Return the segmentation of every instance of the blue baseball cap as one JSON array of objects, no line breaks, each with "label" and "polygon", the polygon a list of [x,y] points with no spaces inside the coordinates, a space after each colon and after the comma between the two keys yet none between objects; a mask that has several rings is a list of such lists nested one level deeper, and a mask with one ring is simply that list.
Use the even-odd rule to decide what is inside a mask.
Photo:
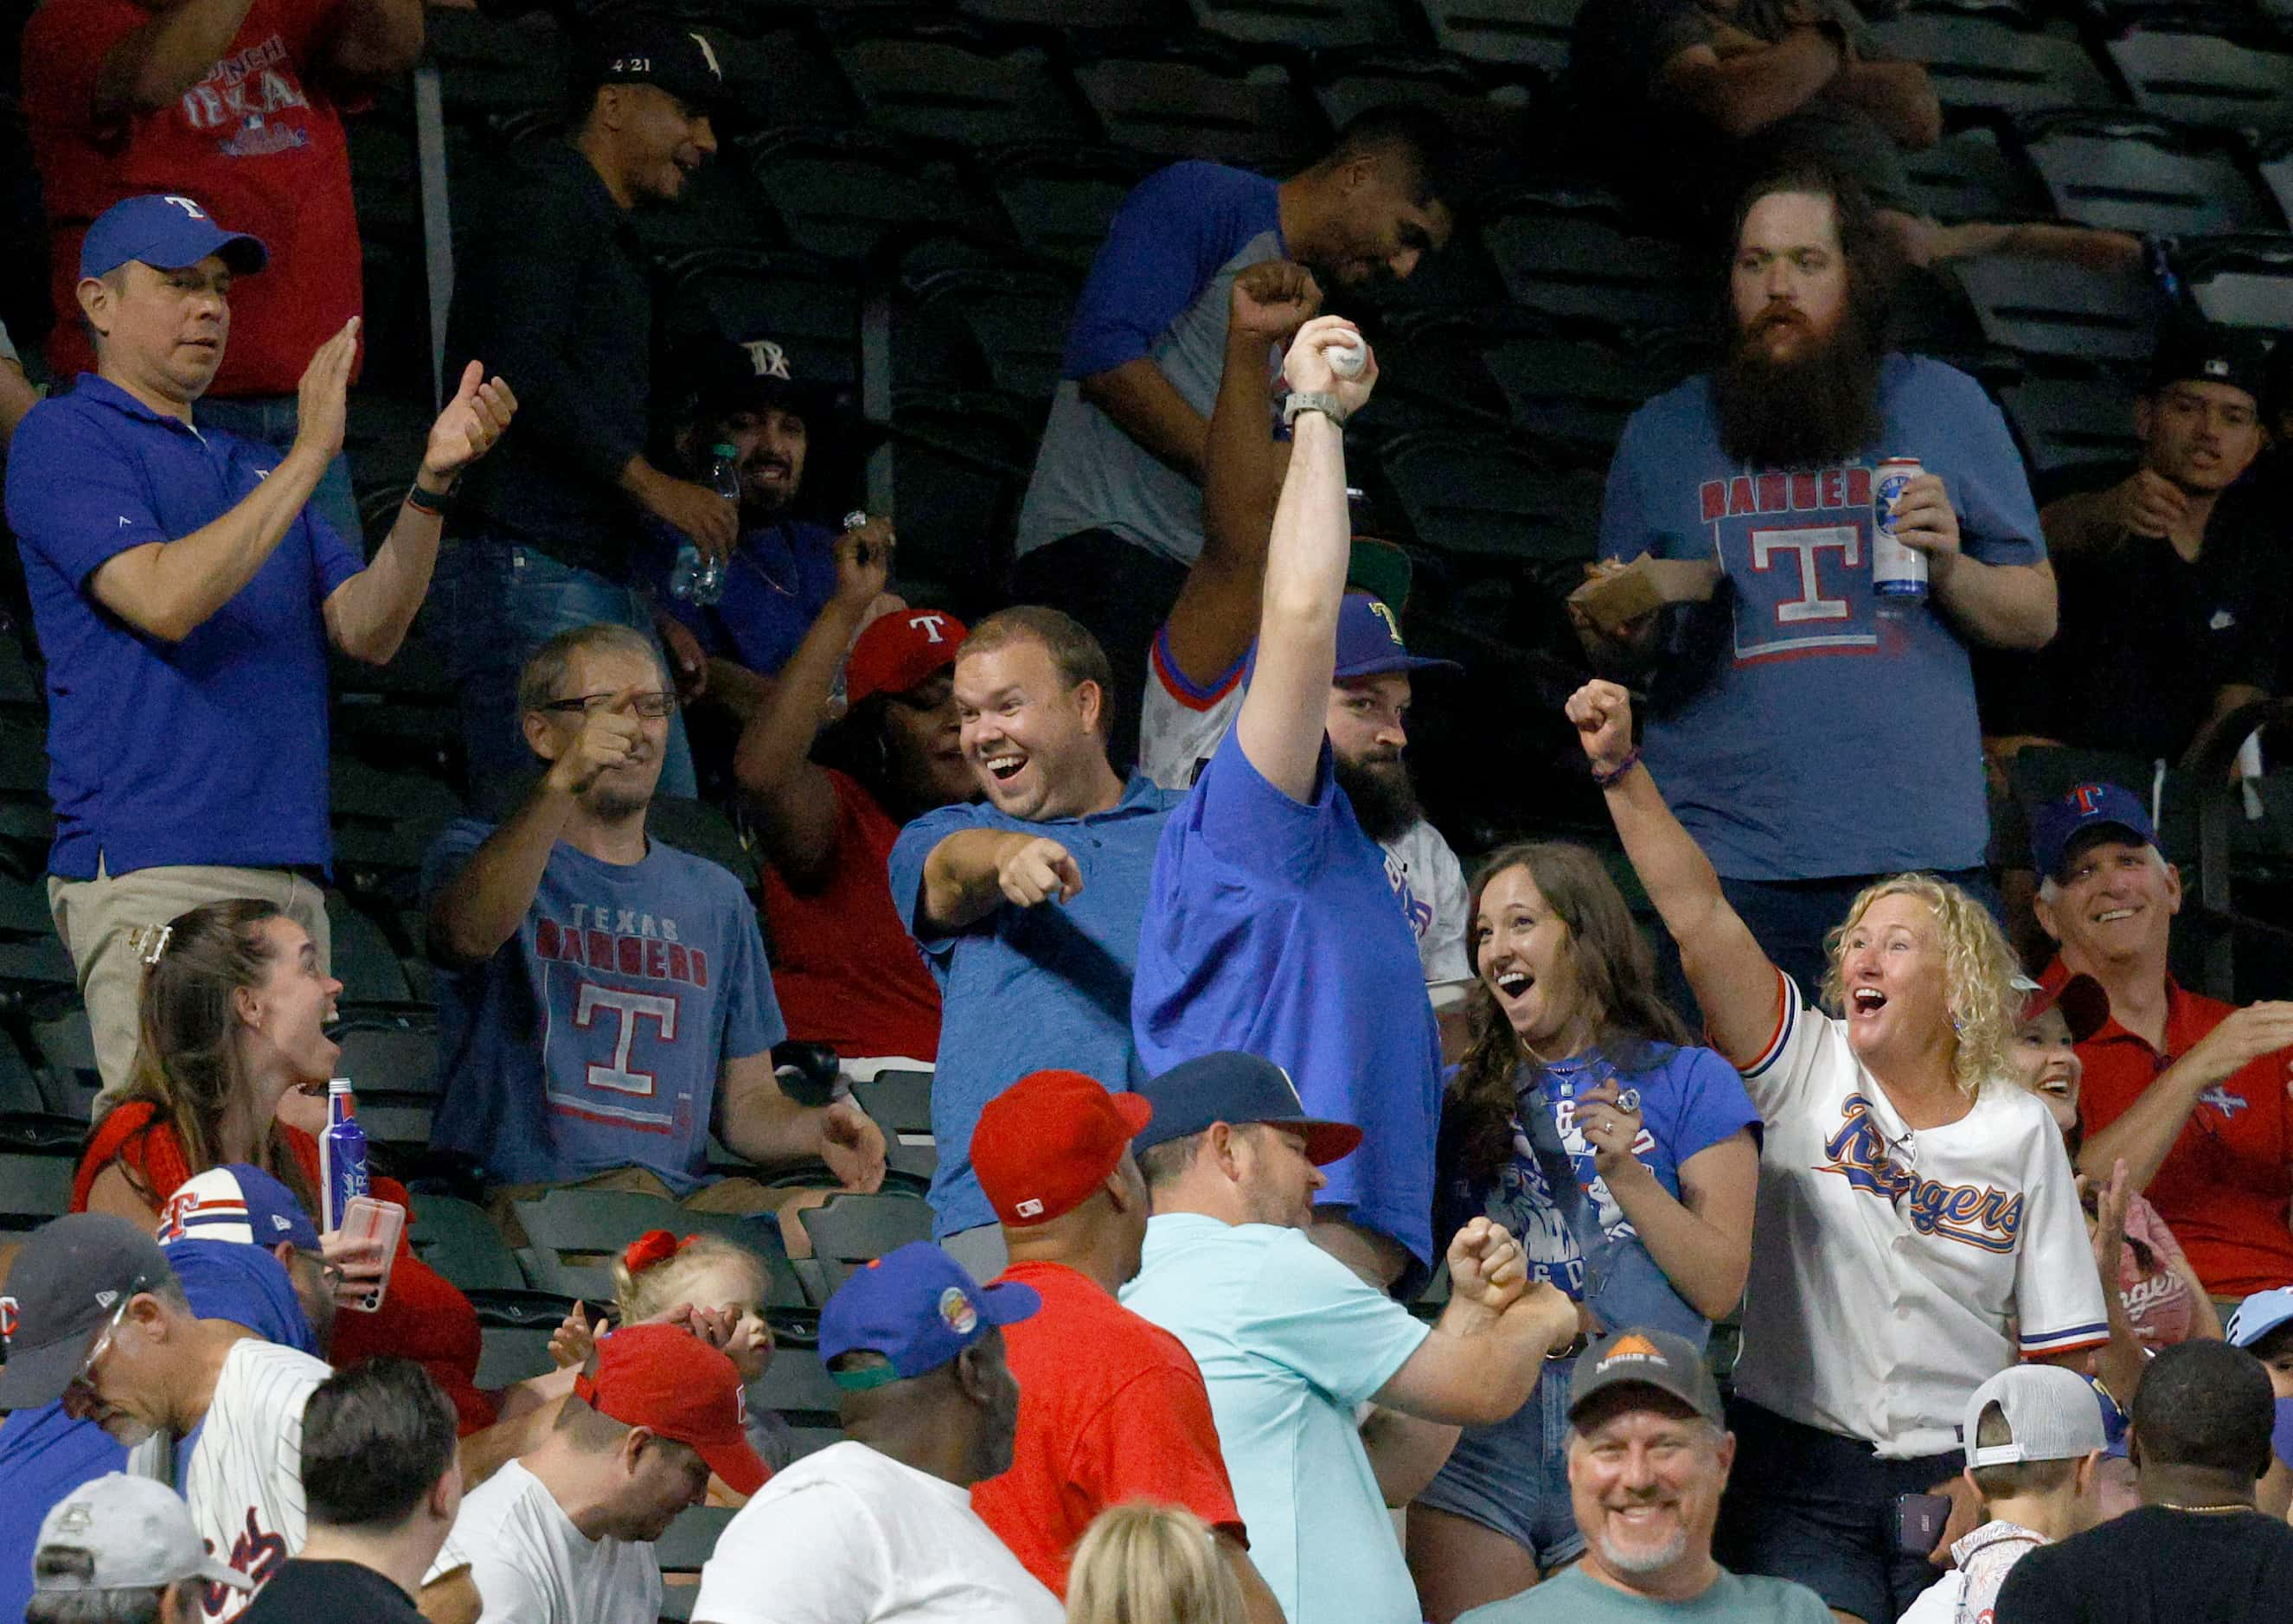
[{"label": "blue baseball cap", "polygon": [[194,200],[177,194],[149,194],[123,199],[109,207],[90,225],[83,242],[79,271],[80,278],[101,277],[134,260],[164,270],[180,270],[211,255],[221,256],[234,273],[244,275],[262,271],[268,262],[268,247],[255,236],[225,230]]},{"label": "blue baseball cap", "polygon": [[2158,844],[2155,829],[2139,796],[2116,784],[2091,782],[2073,786],[2064,796],[2038,808],[2030,820],[2034,868],[2042,877],[2057,877],[2072,844],[2089,831],[2111,828],[2154,848]]},{"label": "blue baseball cap", "polygon": [[227,1164],[209,1169],[185,1181],[163,1205],[156,1236],[163,1247],[190,1239],[254,1244],[267,1249],[288,1241],[300,1250],[317,1252],[322,1248],[318,1231],[302,1204],[280,1181],[265,1170],[248,1164]]},{"label": "blue baseball cap", "polygon": [[1338,620],[1333,681],[1342,681],[1385,674],[1430,668],[1462,670],[1456,661],[1414,656],[1407,650],[1395,612],[1381,599],[1361,593],[1349,593],[1342,599]]},{"label": "blue baseball cap", "polygon": [[[920,1377],[947,1364],[993,1329],[1027,1320],[1041,1309],[1041,1297],[1033,1288],[1015,1283],[983,1288],[944,1250],[930,1242],[914,1240],[853,1273],[822,1308],[817,1353],[839,1386],[856,1391]],[[889,1368],[835,1372],[831,1361],[846,1353],[864,1351],[883,1354]]]},{"label": "blue baseball cap", "polygon": [[2250,1347],[2281,1326],[2293,1321],[2293,1288],[2274,1288],[2246,1296],[2231,1317],[2224,1333],[2226,1340],[2233,1346]]},{"label": "blue baseball cap", "polygon": [[1136,1151],[1205,1131],[1219,1121],[1234,1125],[1267,1124],[1299,1129],[1305,1135],[1307,1159],[1316,1166],[1328,1165],[1352,1152],[1362,1143],[1362,1130],[1349,1123],[1309,1118],[1287,1071],[1268,1059],[1238,1051],[1219,1051],[1179,1063],[1139,1087],[1137,1091],[1152,1104],[1152,1118],[1131,1143]]}]

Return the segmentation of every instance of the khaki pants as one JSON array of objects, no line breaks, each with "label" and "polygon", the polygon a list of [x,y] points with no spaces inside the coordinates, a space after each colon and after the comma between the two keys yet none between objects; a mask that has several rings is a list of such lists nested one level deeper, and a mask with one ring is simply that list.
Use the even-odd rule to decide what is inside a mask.
[{"label": "khaki pants", "polygon": [[92,1030],[102,1088],[95,1107],[98,1117],[127,1086],[138,1045],[140,1002],[144,966],[129,933],[163,925],[203,904],[243,898],[268,902],[307,930],[314,943],[322,974],[329,962],[330,934],[322,891],[308,878],[283,870],[213,866],[164,866],[111,876],[100,865],[97,877],[85,881],[48,877],[48,897],[58,933],[75,964],[77,982]]}]

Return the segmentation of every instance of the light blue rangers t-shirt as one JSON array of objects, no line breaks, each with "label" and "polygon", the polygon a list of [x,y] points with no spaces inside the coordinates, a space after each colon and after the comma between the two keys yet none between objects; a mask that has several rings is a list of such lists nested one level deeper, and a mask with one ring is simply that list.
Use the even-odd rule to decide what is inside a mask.
[{"label": "light blue rangers t-shirt", "polygon": [[[1143,1079],[1130,1032],[1131,984],[1150,871],[1169,812],[1181,797],[1135,774],[1113,808],[1082,817],[1030,821],[1009,817],[984,801],[941,807],[904,826],[887,862],[892,897],[943,994],[944,1014],[930,1102],[938,1161],[929,1192],[937,1238],[997,1222],[971,1168],[968,1144],[984,1105],[1022,1077],[1042,1069],[1073,1069],[1120,1090]],[[1025,908],[1006,901],[968,927],[946,936],[929,933],[920,923],[924,866],[932,851],[950,835],[973,828],[1027,833],[1054,839],[1073,854],[1083,887],[1073,900]]]},{"label": "light blue rangers t-shirt", "polygon": [[1973,867],[1984,860],[1988,827],[1979,725],[1967,649],[1933,601],[1900,620],[1878,618],[1872,584],[1873,481],[1882,458],[1908,456],[1941,478],[1959,516],[1965,553],[1989,564],[2032,565],[2046,555],[2025,472],[1999,412],[1972,377],[1932,360],[1891,354],[1882,365],[1879,396],[1884,424],[1878,442],[1845,464],[1786,471],[1754,469],[1730,462],[1722,449],[1708,377],[1697,376],[1641,408],[1626,425],[1607,481],[1599,549],[1603,558],[1717,559],[1727,578],[1711,602],[1682,610],[1657,673],[1644,739],[1645,758],[1669,805],[1725,877],[1762,881]]},{"label": "light blue rangers t-shirt", "polygon": [[[637,864],[608,864],[561,842],[553,846],[533,902],[515,934],[485,962],[466,969],[442,968],[437,978],[441,1097],[431,1143],[476,1158],[493,1184],[567,1183],[631,1165],[651,1170],[680,1197],[706,1182],[707,1143],[723,1064],[766,1052],[785,1037],[752,902],[729,870],[654,839]],[[423,893],[432,898],[492,832],[493,825],[465,819],[442,832],[425,860]]]},{"label": "light blue rangers t-shirt", "polygon": [[1309,1116],[1352,1123],[1365,1132],[1360,1149],[1324,1170],[1330,1183],[1317,1200],[1349,1208],[1351,1220],[1398,1240],[1428,1268],[1435,1259],[1430,1224],[1441,1093],[1439,1041],[1413,927],[1395,902],[1383,849],[1364,834],[1334,775],[1325,739],[1311,804],[1295,802],[1259,773],[1230,728],[1163,832],[1139,944],[1131,1014],[1139,1058],[1149,1077],[1203,1054],[1233,1049],[1266,1057],[1289,1071]]},{"label": "light blue rangers t-shirt", "polygon": [[1149,356],[1187,404],[1208,418],[1223,368],[1232,278],[1248,265],[1284,256],[1276,182],[1256,174],[1194,159],[1157,171],[1133,189],[1111,223],[1074,311],[1057,390],[1017,523],[1017,549],[1020,554],[1080,531],[1103,528],[1181,563],[1193,562],[1203,547],[1202,492],[1193,480],[1148,452],[1081,393],[1079,380]]},{"label": "light blue rangers t-shirt", "polygon": [[1317,1246],[1301,1231],[1267,1224],[1230,1225],[1204,1215],[1169,1212],[1150,1218],[1138,1274],[1119,1294],[1124,1305],[1180,1338],[1202,1371],[1239,1512],[1249,1531],[1251,1558],[1294,1624],[1338,1620],[1349,1624],[1417,1624],[1422,1615],[1391,1521],[1358,1434],[1355,1412],[1405,1365],[1431,1329]]}]

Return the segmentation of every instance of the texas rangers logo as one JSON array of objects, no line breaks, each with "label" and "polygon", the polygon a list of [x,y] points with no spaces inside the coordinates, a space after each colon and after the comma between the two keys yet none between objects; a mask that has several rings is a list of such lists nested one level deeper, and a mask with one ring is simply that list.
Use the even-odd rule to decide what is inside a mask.
[{"label": "texas rangers logo", "polygon": [[1381,601],[1373,598],[1369,601],[1369,610],[1384,625],[1390,642],[1397,647],[1406,646],[1394,612]]},{"label": "texas rangers logo", "polygon": [[1893,1161],[1869,1102],[1860,1094],[1851,1094],[1842,1105],[1843,1125],[1825,1144],[1828,1163],[1816,1170],[1840,1173],[1852,1188],[1881,1197],[1905,1211],[1913,1230],[2004,1256],[2015,1250],[2023,1208],[2023,1197],[1988,1186],[1947,1184],[1921,1177]]},{"label": "texas rangers logo", "polygon": [[2074,804],[2080,816],[2092,815],[2098,810],[2107,786],[2090,782],[2073,786],[2067,793],[2065,798]]},{"label": "texas rangers logo", "polygon": [[779,344],[770,340],[761,339],[745,342],[742,346],[749,356],[755,376],[789,382],[790,376],[785,350]]},{"label": "texas rangers logo", "polygon": [[[226,1565],[253,1580],[258,1588],[288,1560],[288,1554],[283,1536],[262,1529],[256,1508],[250,1507],[246,1513],[245,1529],[235,1537]],[[202,1609],[208,1617],[221,1617],[242,1594],[234,1588],[215,1582],[203,1585]],[[212,1541],[203,1541],[212,1555],[214,1548]]]},{"label": "texas rangers logo", "polygon": [[910,616],[906,622],[912,630],[921,632],[929,642],[936,645],[943,643],[946,641],[944,634],[948,625],[946,616],[936,611],[928,611]]},{"label": "texas rangers logo", "polygon": [[203,221],[209,218],[197,203],[188,198],[171,194],[164,196],[164,201],[182,210],[190,219]]},{"label": "texas rangers logo", "polygon": [[2224,1118],[2232,1118],[2251,1103],[2241,1095],[2232,1092],[2224,1085],[2217,1084],[2208,1088],[2199,1095],[2200,1102],[2212,1106],[2222,1113]]}]

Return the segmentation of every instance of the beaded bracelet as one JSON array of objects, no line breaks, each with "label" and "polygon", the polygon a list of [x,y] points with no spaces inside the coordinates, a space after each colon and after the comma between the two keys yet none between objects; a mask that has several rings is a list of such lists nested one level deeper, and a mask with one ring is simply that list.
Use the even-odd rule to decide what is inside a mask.
[{"label": "beaded bracelet", "polygon": [[1641,762],[1641,750],[1635,746],[1615,768],[1604,771],[1596,768],[1592,771],[1591,777],[1595,786],[1605,790],[1617,783]]}]

